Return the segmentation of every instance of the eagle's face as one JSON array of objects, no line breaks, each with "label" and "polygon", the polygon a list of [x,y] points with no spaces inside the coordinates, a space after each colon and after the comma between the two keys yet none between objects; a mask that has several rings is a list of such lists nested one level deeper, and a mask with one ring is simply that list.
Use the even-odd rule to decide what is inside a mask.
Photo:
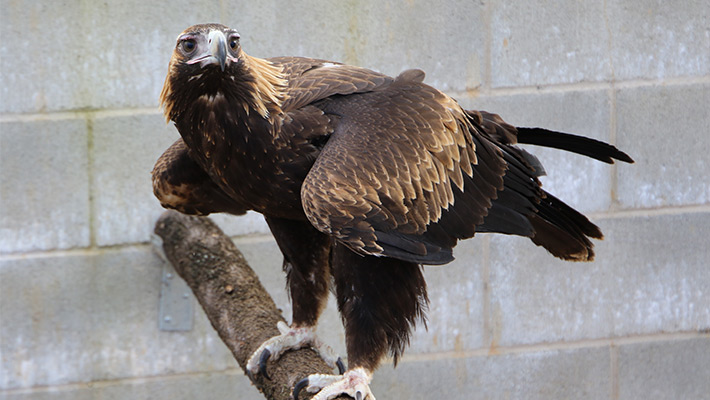
[{"label": "eagle's face", "polygon": [[161,103],[164,107],[166,118],[172,120],[185,111],[191,108],[194,101],[204,95],[215,97],[218,92],[223,92],[233,90],[224,86],[234,85],[235,77],[242,76],[244,71],[244,60],[246,56],[242,51],[239,40],[240,36],[237,31],[220,24],[201,24],[189,27],[179,35],[170,61],[167,75],[160,99]]},{"label": "eagle's face", "polygon": [[241,48],[239,32],[220,24],[202,24],[189,27],[178,36],[160,98],[167,120],[175,120],[192,108],[198,102],[209,100],[209,106],[228,107],[221,102],[228,99],[231,108],[242,108],[247,116],[253,109],[265,119],[271,112],[279,112],[284,88],[286,84],[281,68],[268,61],[248,56]]},{"label": "eagle's face", "polygon": [[223,72],[233,64],[238,64],[241,56],[240,37],[239,33],[235,30],[219,24],[194,25],[187,29],[178,37],[173,56],[173,62],[179,64],[180,69],[189,71],[195,74],[202,74],[205,70],[218,68]]}]

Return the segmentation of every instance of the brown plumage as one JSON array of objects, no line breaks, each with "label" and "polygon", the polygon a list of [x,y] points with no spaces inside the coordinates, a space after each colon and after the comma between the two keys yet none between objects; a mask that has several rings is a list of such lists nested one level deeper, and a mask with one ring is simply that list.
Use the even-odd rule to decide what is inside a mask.
[{"label": "brown plumage", "polygon": [[395,358],[403,351],[413,324],[422,317],[427,302],[425,285],[418,264],[443,264],[452,260],[452,249],[458,240],[472,237],[477,232],[495,232],[525,236],[563,260],[590,261],[595,256],[590,238],[602,238],[600,230],[581,214],[543,190],[537,178],[544,172],[537,158],[514,145],[528,143],[571,151],[606,161],[633,161],[608,143],[538,128],[515,128],[493,113],[463,110],[453,98],[423,83],[424,72],[409,69],[395,79],[367,69],[321,60],[295,57],[257,59],[242,52],[237,32],[218,24],[191,26],[178,39],[161,97],[167,119],[174,122],[182,137],[159,159],[153,174],[154,189],[163,206],[194,214],[255,210],[265,215],[283,254],[294,305],[293,326],[314,326],[324,305],[330,276],[334,276],[339,307],[345,323],[350,366],[374,370],[388,349]]}]

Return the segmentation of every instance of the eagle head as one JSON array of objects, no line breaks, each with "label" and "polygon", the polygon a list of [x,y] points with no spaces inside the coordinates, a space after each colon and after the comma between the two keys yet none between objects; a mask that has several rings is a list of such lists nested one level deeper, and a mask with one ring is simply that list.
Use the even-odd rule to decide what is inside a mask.
[{"label": "eagle head", "polygon": [[205,24],[193,26],[185,30],[178,36],[171,63],[174,62],[189,70],[202,72],[211,68],[219,68],[221,72],[233,63],[238,63],[241,52],[239,33],[235,30],[219,24]]},{"label": "eagle head", "polygon": [[175,120],[182,112],[190,107],[192,101],[201,96],[227,95],[240,103],[247,113],[254,110],[264,117],[279,109],[286,84],[281,68],[274,65],[269,61],[249,56],[243,52],[240,43],[240,35],[236,30],[220,24],[200,24],[189,27],[179,35],[171,58],[167,75],[160,98],[167,120]]}]

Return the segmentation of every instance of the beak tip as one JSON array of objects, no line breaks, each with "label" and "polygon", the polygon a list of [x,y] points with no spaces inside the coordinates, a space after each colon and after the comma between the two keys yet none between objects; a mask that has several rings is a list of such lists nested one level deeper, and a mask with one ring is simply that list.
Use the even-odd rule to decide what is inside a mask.
[{"label": "beak tip", "polygon": [[222,72],[226,70],[227,57],[226,38],[222,32],[218,30],[210,31],[209,37],[210,53],[214,60],[219,66]]}]

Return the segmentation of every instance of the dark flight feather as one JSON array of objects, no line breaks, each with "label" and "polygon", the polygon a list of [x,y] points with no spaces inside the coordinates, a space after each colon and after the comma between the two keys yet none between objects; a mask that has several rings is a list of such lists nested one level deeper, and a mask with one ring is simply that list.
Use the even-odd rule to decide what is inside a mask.
[{"label": "dark flight feather", "polygon": [[593,139],[575,135],[538,128],[527,128],[517,127],[517,134],[518,143],[535,145],[554,148],[572,152],[590,157],[606,163],[612,164],[614,159],[630,163],[634,161],[626,154],[615,147],[606,143]]}]

